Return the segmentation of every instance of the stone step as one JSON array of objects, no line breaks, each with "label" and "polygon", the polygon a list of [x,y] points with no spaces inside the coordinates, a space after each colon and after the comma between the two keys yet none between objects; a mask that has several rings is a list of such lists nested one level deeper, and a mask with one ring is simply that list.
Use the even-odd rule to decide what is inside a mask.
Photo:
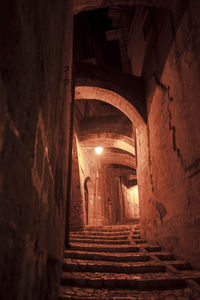
[{"label": "stone step", "polygon": [[138,234],[133,234],[132,237],[133,241],[135,239],[141,239],[140,235]]},{"label": "stone step", "polygon": [[67,271],[98,272],[125,273],[129,273],[129,274],[133,273],[160,272],[166,272],[166,266],[172,266],[178,270],[176,271],[184,271],[193,270],[190,264],[184,261],[175,260],[171,261],[168,261],[164,263],[160,262],[155,262],[148,258],[144,261],[127,262],[117,262],[113,256],[113,261],[103,261],[87,259],[86,258],[82,259],[80,258],[65,258],[63,265],[63,270]]},{"label": "stone step", "polygon": [[119,231],[113,232],[106,232],[90,231],[71,231],[70,234],[74,236],[76,235],[85,236],[90,236],[88,235],[97,236],[125,236],[129,235],[130,231],[122,232],[117,232]]},{"label": "stone step", "polygon": [[136,225],[135,228],[136,231],[140,231],[140,225]]},{"label": "stone step", "polygon": [[150,246],[152,245],[148,246],[149,245],[145,246],[145,249],[149,252],[161,252],[162,248],[161,250],[161,247],[157,246]]},{"label": "stone step", "polygon": [[70,250],[66,250],[65,253],[65,258],[80,259],[94,260],[105,261],[125,262],[134,261],[134,262],[143,261],[148,261],[150,258],[151,257],[146,254],[131,253],[120,253],[96,252],[92,252],[88,253],[84,251]]},{"label": "stone step", "polygon": [[116,273],[124,273],[129,274],[146,273],[165,272],[166,268],[165,268],[164,264],[158,263],[152,262],[154,261],[140,262],[133,262],[125,263],[117,262],[99,261],[85,260],[77,259],[73,259],[67,258],[69,259],[64,259],[63,267],[63,271],[72,272],[95,272]]},{"label": "stone step", "polygon": [[132,229],[132,227],[130,226],[126,227],[120,226],[105,226],[103,227],[87,227],[86,226],[85,231],[89,231],[104,232],[122,232],[131,231]]},{"label": "stone step", "polygon": [[114,237],[112,238],[117,237],[126,237],[130,235],[130,232],[129,231],[125,232],[100,232],[89,231],[85,232],[70,232],[70,236],[74,236],[73,237],[77,236],[84,237],[88,236],[99,237]]},{"label": "stone step", "polygon": [[145,273],[141,275],[129,274],[124,274],[97,272],[62,272],[61,277],[61,285],[74,286],[100,288],[129,288],[137,290],[161,289],[178,288],[182,288],[187,286],[186,280],[189,279],[196,280],[200,280],[200,272],[192,271],[188,271],[175,274],[166,272],[164,273]]},{"label": "stone step", "polygon": [[90,252],[111,252],[111,253],[115,252],[119,253],[119,252],[123,253],[130,252],[138,252],[140,251],[139,247],[132,245],[112,245],[96,244],[92,243],[94,244],[74,243],[71,243],[71,246],[70,250],[76,250]]},{"label": "stone step", "polygon": [[169,261],[165,262],[165,265],[170,265],[174,267],[179,271],[188,271],[193,270],[193,269],[190,263],[185,262],[183,261],[175,260],[173,261]]},{"label": "stone step", "polygon": [[109,240],[105,239],[107,240],[89,239],[80,239],[72,238],[71,237],[70,242],[75,243],[86,243],[93,244],[91,243],[100,244],[108,244],[113,245],[118,244],[122,245],[123,244],[130,244],[130,241],[128,240]]},{"label": "stone step", "polygon": [[70,237],[72,239],[92,239],[97,240],[95,239],[104,240],[126,240],[128,236],[129,235],[113,236],[102,236],[98,235],[100,236],[94,235],[75,235],[71,234]]},{"label": "stone step", "polygon": [[[158,252],[160,251],[155,252],[151,251],[153,252],[146,252],[146,255],[152,256],[156,256],[159,260],[164,261],[170,261],[175,260],[175,256],[171,253],[165,252],[164,251]],[[140,249],[141,251],[141,246]],[[141,253],[140,251],[139,253]]]},{"label": "stone step", "polygon": [[134,240],[134,243],[139,244],[147,244],[146,240],[142,240],[140,239],[138,240]]},{"label": "stone step", "polygon": [[[176,260],[172,254],[162,251],[161,247],[155,245],[151,245],[141,238],[140,233],[139,226],[128,227],[122,226],[109,226],[97,228],[88,227],[86,231],[70,232],[70,243],[71,247],[65,251],[65,258],[63,264],[63,270],[61,278],[62,289],[59,300],[70,299],[85,299],[89,300],[105,299],[109,300],[113,299],[117,300],[136,299],[156,299],[160,300],[165,299],[164,294],[168,295],[171,291],[172,299],[179,299],[176,295],[174,291],[181,291],[181,296],[185,296],[185,291],[189,287],[199,294],[196,299],[200,299],[200,272],[193,271],[190,264],[180,260]],[[186,296],[184,299],[191,299]],[[190,295],[194,295],[193,290]]]},{"label": "stone step", "polygon": [[142,248],[136,245],[129,244],[131,245],[126,244],[120,245],[122,244],[111,245],[113,244],[104,244],[102,243],[98,244],[94,242],[92,243],[78,243],[72,242],[70,244],[71,246],[70,250],[77,250],[93,252],[124,252],[137,252],[142,251],[143,247],[147,252],[153,253],[152,252],[156,253],[157,251],[159,255],[162,250],[161,247],[147,244],[143,245]]},{"label": "stone step", "polygon": [[147,241],[139,239],[140,240],[134,240],[129,243],[133,245],[135,244],[139,246],[137,247],[140,247],[142,251],[153,252],[161,252],[162,250],[163,249],[159,246],[153,245],[148,243]]},{"label": "stone step", "polygon": [[73,299],[74,300],[102,300],[100,299],[109,300],[113,299],[118,300],[134,300],[138,299],[142,300],[146,299],[147,300],[179,300],[200,299],[200,294],[196,291],[189,288],[158,290],[140,291],[132,289],[107,289],[103,288],[99,289],[83,287],[64,286],[60,288],[60,292],[61,296],[60,296],[59,300]]},{"label": "stone step", "polygon": [[[122,231],[122,228],[103,227],[96,230],[92,227],[86,232],[70,232],[70,243],[71,247],[65,251],[65,258],[63,264],[63,271],[61,277],[61,282],[63,290],[60,294],[59,300],[70,299],[85,299],[89,300],[105,299],[109,300],[113,299],[117,300],[136,299],[156,299],[160,300],[165,298],[162,293],[170,294],[169,289],[172,291],[172,299],[179,299],[174,292],[174,288],[182,292],[181,296],[185,296],[184,292],[188,287],[195,288],[195,291],[199,293],[196,299],[200,299],[200,272],[194,271],[189,263],[180,260],[176,260],[172,254],[162,251],[161,247],[155,245],[151,245],[141,238],[139,230],[139,225],[138,228],[132,227],[128,227]],[[194,295],[193,290],[190,295]],[[186,297],[185,299],[191,299]]]},{"label": "stone step", "polygon": [[162,261],[167,261],[174,260],[175,258],[173,254],[164,252],[158,253],[157,252],[155,253],[152,252],[151,255],[154,255]]}]

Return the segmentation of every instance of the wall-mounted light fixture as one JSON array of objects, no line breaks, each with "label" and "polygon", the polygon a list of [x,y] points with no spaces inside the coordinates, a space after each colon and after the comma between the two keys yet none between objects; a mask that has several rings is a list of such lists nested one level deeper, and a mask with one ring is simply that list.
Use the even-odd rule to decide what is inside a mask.
[{"label": "wall-mounted light fixture", "polygon": [[95,152],[99,155],[102,153],[103,149],[102,147],[95,147]]}]

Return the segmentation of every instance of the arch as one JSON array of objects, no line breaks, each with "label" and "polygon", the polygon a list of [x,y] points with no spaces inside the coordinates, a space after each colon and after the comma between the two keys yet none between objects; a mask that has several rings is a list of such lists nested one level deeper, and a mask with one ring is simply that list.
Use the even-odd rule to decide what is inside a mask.
[{"label": "arch", "polygon": [[90,134],[82,136],[81,137],[79,140],[81,148],[82,147],[93,147],[101,145],[103,147],[108,147],[117,148],[128,152],[133,155],[135,155],[135,151],[134,142],[132,139],[125,136],[118,134],[106,133],[102,133],[100,134]]},{"label": "arch", "polygon": [[123,74],[105,69],[99,67],[94,65],[90,65],[86,63],[78,63],[76,69],[75,92],[75,99],[83,99],[98,100],[103,101],[110,104],[114,106],[126,115],[133,123],[138,128],[142,125],[146,124],[147,118],[146,104],[145,95],[145,84],[142,78],[135,76],[131,75]]},{"label": "arch", "polygon": [[126,99],[115,92],[114,92],[110,90],[94,86],[76,86],[75,89],[75,98],[76,100],[81,99],[90,99],[90,100],[94,99],[103,101],[110,104],[114,106],[124,113],[133,123],[138,130],[141,126],[145,125],[145,123],[142,117],[135,107]]},{"label": "arch", "polygon": [[101,159],[101,163],[104,165],[115,164],[127,166],[133,169],[136,169],[136,158],[131,155],[123,153],[116,153],[112,152],[112,155],[107,155],[103,157],[102,155]]}]

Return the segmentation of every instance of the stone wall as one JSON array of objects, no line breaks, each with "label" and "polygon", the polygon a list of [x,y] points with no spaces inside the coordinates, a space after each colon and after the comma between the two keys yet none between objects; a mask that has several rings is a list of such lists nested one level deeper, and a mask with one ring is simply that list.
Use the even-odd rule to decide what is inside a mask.
[{"label": "stone wall", "polygon": [[97,155],[92,147],[81,147],[77,139],[76,138],[77,156],[75,145],[73,151],[72,180],[71,214],[71,230],[78,230],[83,229],[86,225],[86,205],[85,185],[89,182],[88,188],[88,225],[93,226],[100,226],[119,223],[124,217],[123,208],[119,205],[122,205],[120,197],[122,198],[121,184],[117,175],[116,170],[111,166],[109,167],[101,163],[106,159],[102,156],[108,156],[106,148],[100,157]]},{"label": "stone wall", "polygon": [[139,207],[138,190],[138,186],[136,185],[129,188],[128,188],[123,184],[122,183],[122,188],[124,200],[125,212],[125,220],[129,220],[138,219],[139,217]]},{"label": "stone wall", "polygon": [[79,159],[77,147],[77,143],[78,143],[76,135],[74,133],[73,144],[72,167],[72,175],[71,190],[70,211],[70,230],[74,231],[75,230],[80,230],[84,228],[85,222],[85,217],[84,198],[84,192],[81,186],[82,182],[80,182],[80,173],[81,171],[79,165]]},{"label": "stone wall", "polygon": [[71,55],[69,46],[71,42],[72,24],[72,17],[69,0],[55,1],[21,1],[9,0],[2,4],[0,20],[1,21],[0,60],[1,127],[0,134],[0,171],[1,183],[0,200],[1,204],[0,215],[0,256],[1,284],[0,299],[39,299],[43,300],[52,299],[57,299],[57,291],[59,282],[60,262],[63,256],[67,167],[69,135],[70,97],[70,73]]},{"label": "stone wall", "polygon": [[[151,81],[156,87],[152,102],[151,95],[147,94],[149,116],[147,128],[144,132],[143,136],[138,136],[138,176],[140,199],[141,228],[143,237],[151,241],[159,241],[162,246],[172,250],[180,256],[193,262],[196,266],[200,267],[199,259],[200,251],[200,192],[199,188],[200,160],[200,139],[199,122],[200,110],[199,101],[200,79],[200,23],[199,19],[200,5],[199,1],[188,1],[173,43],[162,72],[160,79],[152,74]],[[155,57],[160,57],[161,49],[166,46],[161,42],[159,52],[154,54]],[[172,21],[176,24],[176,18]],[[144,145],[148,145],[147,149]]]},{"label": "stone wall", "polygon": [[[86,208],[85,198],[84,185],[86,184],[86,180],[90,178],[91,188],[89,192],[89,205],[88,212],[89,220],[88,225],[95,226],[99,226],[103,225],[103,191],[104,193],[102,182],[103,178],[102,174],[102,170],[100,161],[98,157],[94,152],[94,149],[86,150],[80,146],[77,139],[78,160],[79,164],[80,184],[82,201],[83,209],[83,224],[86,225],[86,215],[85,206]],[[74,182],[74,177],[73,180]]]},{"label": "stone wall", "polygon": [[119,186],[120,188],[118,181],[116,177],[116,171],[112,166],[108,166],[110,167],[105,168],[104,173],[106,184],[104,188],[105,190],[105,200],[107,204],[108,208],[108,216],[109,224],[115,224],[119,222],[121,217],[121,211],[120,202],[119,195],[120,197],[119,190]]}]

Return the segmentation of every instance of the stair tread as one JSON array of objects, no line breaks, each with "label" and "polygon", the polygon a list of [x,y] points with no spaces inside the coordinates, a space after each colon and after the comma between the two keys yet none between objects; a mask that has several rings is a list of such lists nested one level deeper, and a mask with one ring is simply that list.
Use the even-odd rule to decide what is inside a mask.
[{"label": "stair tread", "polygon": [[113,240],[117,239],[115,240],[120,240],[127,239],[128,237],[128,235],[123,235],[115,236],[111,235],[113,236],[108,236],[104,237],[106,236],[94,235],[70,235],[70,238],[73,239],[75,238],[80,239],[100,239]]},{"label": "stair tread", "polygon": [[132,261],[149,260],[150,256],[146,254],[143,254],[136,252],[130,254],[130,252],[126,253],[115,252],[111,253],[107,252],[91,252],[87,253],[84,251],[70,250],[72,251],[66,251],[65,254],[65,258],[77,258],[104,261],[126,261],[124,262]]},{"label": "stair tread", "polygon": [[102,237],[106,236],[110,237],[108,236],[127,236],[131,233],[129,231],[125,232],[95,232],[90,231],[86,232],[71,232],[70,234],[74,236],[79,236],[77,235],[83,236],[87,236],[91,235],[96,236],[102,236]]},{"label": "stair tread", "polygon": [[174,261],[166,264],[162,262],[155,262],[151,260],[147,261],[125,262],[107,261],[103,261],[83,259],[72,259],[68,258],[64,260],[63,266],[63,270],[68,271],[76,271],[89,272],[122,273],[126,273],[130,274],[133,273],[138,273],[145,274],[143,273],[166,272],[166,266],[169,265],[173,266],[178,274],[179,270],[191,270],[190,265],[182,261]]},{"label": "stair tread", "polygon": [[98,261],[86,259],[77,259],[65,258],[64,261],[65,264],[69,264],[88,265],[105,265],[114,266],[112,265],[121,266],[143,266],[143,265],[147,266],[156,265],[171,265],[188,264],[184,261],[180,260],[176,260],[165,262],[160,261],[156,262],[152,261],[153,260],[142,262],[120,262],[112,261],[114,262],[106,261]]},{"label": "stair tread", "polygon": [[[182,297],[197,296],[197,298],[200,294],[196,291],[195,293],[191,288],[179,289],[173,289],[175,290],[168,289],[164,291],[163,290],[143,291],[139,291],[131,289],[107,289],[103,288],[99,289],[95,288],[77,287],[69,286],[65,286],[60,288],[60,294],[62,295],[59,300],[70,299],[86,299],[90,300],[109,299],[123,300],[130,299],[128,300],[137,299],[151,299],[158,300],[165,299],[165,297],[169,297],[175,295],[177,300],[183,300]],[[185,298],[186,300],[190,298]]]},{"label": "stair tread", "polygon": [[91,233],[92,232],[96,232],[98,234],[104,233],[109,234],[116,234],[120,233],[123,234],[127,234],[131,232],[131,231],[130,229],[122,230],[116,230],[118,229],[114,230],[110,230],[106,229],[107,230],[101,229],[103,230],[97,229],[99,230],[93,229],[95,230],[86,230],[85,232]]},{"label": "stair tread", "polygon": [[151,253],[154,252],[161,252],[161,247],[153,245],[151,245],[147,243],[143,243],[142,246],[139,246],[139,244],[132,242],[128,241],[128,243],[120,243],[117,241],[118,242],[114,244],[106,243],[96,243],[96,240],[89,242],[80,242],[75,241],[71,242],[70,243],[72,247],[81,247],[89,249],[90,248],[97,248],[99,249],[107,247],[107,248],[111,249],[115,248],[114,247],[119,249],[138,248],[143,248],[147,250],[147,251]]},{"label": "stair tread", "polygon": [[70,269],[75,270],[75,269],[83,271],[96,271],[113,272],[127,273],[136,272],[161,272],[165,270],[165,265],[162,263],[150,261],[144,262],[122,262],[96,261],[92,260],[74,259],[64,259],[63,268],[64,270],[66,267],[66,272]]},{"label": "stair tread", "polygon": [[[182,296],[193,295],[199,293],[196,299],[200,299],[200,288],[198,284],[200,281],[200,271],[192,270],[190,264],[182,260],[175,259],[174,255],[166,251],[162,251],[161,247],[149,243],[142,239],[137,226],[105,226],[97,228],[88,226],[85,231],[70,232],[70,242],[71,248],[65,250],[63,264],[63,270],[61,274],[61,288],[59,300],[72,299],[86,299],[84,300],[110,299],[123,300],[128,299],[165,299],[164,295],[176,295],[176,299]],[[182,294],[173,291],[181,291]],[[187,284],[191,289],[186,288]],[[169,289],[173,289],[172,293]]]},{"label": "stair tread", "polygon": [[[171,253],[166,252],[162,251],[163,252],[151,252],[145,253],[141,252],[125,253],[127,252],[122,253],[118,252],[106,252],[100,251],[102,252],[96,251],[92,252],[92,251],[88,253],[89,254],[96,254],[110,256],[123,257],[140,256],[173,256]],[[87,254],[84,250],[78,250],[71,248],[73,249],[65,249],[65,253],[74,253]]]},{"label": "stair tread", "polygon": [[188,271],[178,272],[175,274],[167,272],[163,273],[162,272],[158,273],[152,273],[136,274],[116,273],[96,272],[62,272],[61,274],[61,278],[63,279],[68,278],[81,279],[85,279],[106,280],[129,280],[144,281],[172,279],[199,279],[200,277],[200,271],[195,271],[191,270],[193,271]]},{"label": "stair tread", "polygon": [[79,239],[70,239],[70,243],[82,243],[86,244],[84,243],[92,244],[90,243],[99,244],[112,244],[110,245],[115,244],[130,244],[130,241],[128,240],[102,240],[94,239],[96,240],[90,239],[84,239],[86,240],[82,239],[83,240]]},{"label": "stair tread", "polygon": [[[123,253],[117,252],[103,252],[95,251],[93,252],[89,252],[88,254],[95,254],[99,255],[103,256],[101,255],[116,257],[124,257],[141,256],[147,256],[150,254],[146,253],[145,254],[140,252],[141,253],[136,252],[129,254],[131,253],[128,253],[124,252],[126,253],[121,252]],[[78,253],[87,255],[87,253],[84,251],[78,250],[74,250],[68,249],[70,250],[65,250],[65,252],[66,254],[71,253],[75,253],[79,254]]]},{"label": "stair tread", "polygon": [[92,243],[78,243],[72,242],[70,243],[72,247],[75,246],[81,246],[85,248],[90,247],[102,248],[107,247],[112,249],[113,247],[122,248],[128,248],[132,247],[133,248],[138,246],[131,244],[127,245],[129,244],[118,244],[114,245],[110,244],[96,244],[95,241]]},{"label": "stair tread", "polygon": [[135,245],[125,245],[127,244],[122,245],[118,245],[100,244],[88,244],[84,243],[80,244],[75,243],[71,243],[71,249],[74,250],[74,249],[79,250],[77,249],[84,251],[93,251],[95,250],[97,252],[121,252],[139,252],[139,247]]},{"label": "stair tread", "polygon": [[110,226],[110,225],[108,226],[97,226],[99,227],[93,226],[86,226],[85,229],[87,231],[93,230],[96,231],[127,231],[132,229],[132,226],[130,225],[116,225]]}]

